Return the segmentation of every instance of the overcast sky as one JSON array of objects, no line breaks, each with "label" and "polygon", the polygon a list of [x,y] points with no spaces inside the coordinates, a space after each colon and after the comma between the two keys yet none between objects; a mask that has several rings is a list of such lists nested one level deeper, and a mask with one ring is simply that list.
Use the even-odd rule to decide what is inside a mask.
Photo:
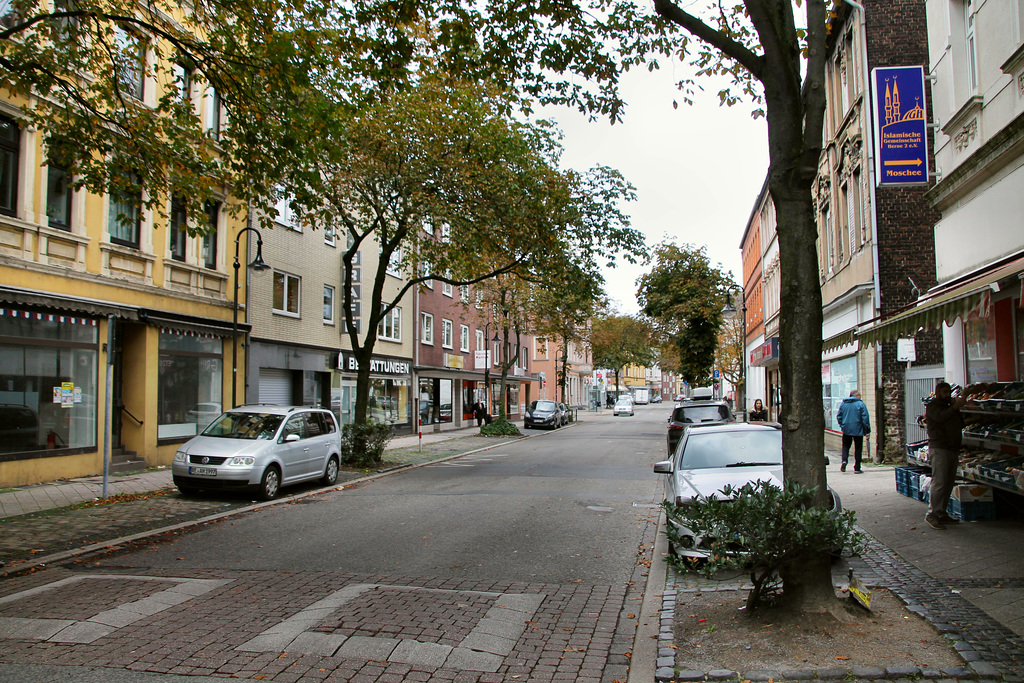
[{"label": "overcast sky", "polygon": [[[741,104],[731,108],[719,106],[716,86],[696,95],[694,105],[686,105],[674,85],[673,73],[641,71],[629,74],[623,91],[628,105],[624,123],[611,126],[606,120],[588,122],[583,115],[566,109],[545,109],[542,114],[556,121],[565,134],[563,165],[582,170],[600,164],[618,169],[637,188],[638,200],[625,206],[634,227],[644,233],[649,248],[667,239],[679,244],[706,245],[712,264],[721,264],[739,282],[741,275],[740,239],[767,171],[767,132],[764,120],[750,117],[751,105]],[[650,267],[622,265],[605,271],[607,292],[623,313],[637,313],[636,280]],[[673,99],[679,102],[678,110],[672,107]]]}]

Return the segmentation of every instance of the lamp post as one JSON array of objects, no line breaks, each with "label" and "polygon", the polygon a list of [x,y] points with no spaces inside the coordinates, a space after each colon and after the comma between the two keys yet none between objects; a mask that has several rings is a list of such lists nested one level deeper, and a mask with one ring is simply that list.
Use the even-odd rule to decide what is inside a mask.
[{"label": "lamp post", "polygon": [[[489,414],[492,407],[491,402],[490,369],[492,365],[492,361],[490,355],[492,349],[488,348],[485,351],[485,365],[484,374],[486,407]],[[496,330],[494,338],[489,340],[488,335],[490,321],[485,322],[485,343],[490,343],[493,349],[493,342],[501,341]]]},{"label": "lamp post", "polygon": [[255,233],[257,237],[257,251],[253,261],[246,266],[256,272],[267,270],[271,267],[262,259],[262,239],[259,231],[252,227],[248,226],[239,231],[235,239],[235,253],[233,265],[234,275],[233,320],[232,351],[232,407],[237,407],[237,362],[238,310],[239,271],[240,267],[239,256],[240,239],[243,234],[250,231]]},{"label": "lamp post", "polygon": [[[731,285],[728,290],[726,304],[723,308],[722,313],[724,318],[731,319],[739,312],[741,316],[741,329],[740,352],[741,372],[742,406],[745,417],[747,413],[746,398],[746,316],[747,308],[745,302],[745,290],[741,287],[737,285]],[[741,307],[738,311],[732,304],[732,292],[739,292]]]}]

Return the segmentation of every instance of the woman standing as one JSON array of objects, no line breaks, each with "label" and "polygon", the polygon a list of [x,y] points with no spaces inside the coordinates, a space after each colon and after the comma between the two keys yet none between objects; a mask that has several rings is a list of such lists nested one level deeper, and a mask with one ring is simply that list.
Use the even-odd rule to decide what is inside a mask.
[{"label": "woman standing", "polygon": [[764,407],[761,399],[755,399],[753,410],[749,413],[748,422],[761,421],[768,421],[768,412]]}]

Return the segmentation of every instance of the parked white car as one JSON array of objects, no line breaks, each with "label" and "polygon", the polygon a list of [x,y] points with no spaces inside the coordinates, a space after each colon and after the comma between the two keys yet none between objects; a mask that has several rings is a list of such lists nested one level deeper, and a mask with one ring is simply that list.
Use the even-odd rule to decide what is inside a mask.
[{"label": "parked white car", "polygon": [[316,479],[329,486],[337,482],[341,459],[340,430],[334,415],[328,410],[308,407],[259,405],[238,407],[224,412],[200,434],[187,442],[176,452],[172,466],[173,482],[184,495],[203,489],[253,489],[261,499],[270,500],[278,494],[280,487]]}]

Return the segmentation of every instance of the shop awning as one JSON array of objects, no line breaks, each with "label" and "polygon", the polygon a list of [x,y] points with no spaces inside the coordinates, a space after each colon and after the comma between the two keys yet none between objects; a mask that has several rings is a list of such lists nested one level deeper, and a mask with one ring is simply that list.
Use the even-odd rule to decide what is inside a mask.
[{"label": "shop awning", "polygon": [[822,350],[824,352],[830,351],[843,346],[849,345],[854,343],[854,330],[850,329],[823,341]]},{"label": "shop awning", "polygon": [[0,286],[0,304],[22,306],[63,312],[82,316],[105,317],[112,315],[118,318],[136,319],[136,306],[120,305],[116,303],[64,294],[58,294],[10,286]]},{"label": "shop awning", "polygon": [[869,324],[857,330],[855,338],[866,343],[888,341],[903,335],[909,335],[920,329],[932,329],[944,324],[951,324],[958,318],[966,318],[972,310],[984,316],[991,301],[991,293],[999,291],[998,282],[1018,275],[1024,270],[1024,256],[1002,264],[959,283],[937,288],[919,298],[915,306]]},{"label": "shop awning", "polygon": [[[222,321],[214,319],[172,314],[164,311],[157,311],[149,309],[140,309],[138,313],[138,319],[149,324],[175,332],[188,333],[195,333],[219,337],[231,337],[233,332],[232,321]],[[250,324],[239,322],[237,330],[241,333],[250,332]]]}]

